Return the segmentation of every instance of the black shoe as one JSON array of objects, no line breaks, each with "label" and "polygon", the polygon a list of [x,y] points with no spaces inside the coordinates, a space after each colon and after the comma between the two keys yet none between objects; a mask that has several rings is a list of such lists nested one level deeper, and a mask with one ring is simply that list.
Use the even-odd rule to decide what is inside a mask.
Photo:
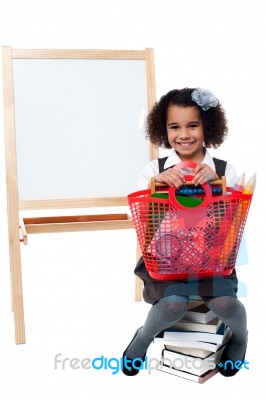
[{"label": "black shoe", "polygon": [[246,350],[245,352],[241,363],[238,361],[237,365],[232,361],[228,358],[227,354],[231,344],[231,340],[229,340],[222,354],[220,361],[218,365],[219,372],[224,376],[227,377],[231,377],[235,375],[242,367],[245,358]]},{"label": "black shoe", "polygon": [[[129,344],[127,348],[124,352],[122,358],[123,362],[122,365],[122,371],[125,375],[130,376],[134,376],[138,374],[143,365],[144,360],[145,362],[146,352],[144,355],[141,359],[139,358],[137,358],[133,360],[127,357],[125,354],[128,348],[137,335],[139,331],[142,327],[140,327],[135,333],[133,338]],[[134,362],[134,365],[131,364]]]}]

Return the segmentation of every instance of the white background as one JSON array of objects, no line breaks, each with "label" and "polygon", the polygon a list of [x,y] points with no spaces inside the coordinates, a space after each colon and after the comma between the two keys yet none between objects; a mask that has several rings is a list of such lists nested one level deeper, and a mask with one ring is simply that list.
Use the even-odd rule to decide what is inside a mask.
[{"label": "white background", "polygon": [[[113,376],[110,370],[54,370],[53,361],[57,352],[68,358],[120,357],[135,331],[143,322],[149,308],[144,302],[133,302],[135,250],[135,236],[132,230],[30,236],[28,247],[22,247],[23,279],[27,345],[15,346],[13,318],[10,307],[10,294],[6,208],[2,99],[0,106],[0,163],[0,373],[0,398],[5,399],[51,399],[90,398],[101,399],[117,398],[148,399],[175,398],[199,396],[205,399],[239,398],[248,399],[254,395],[255,388],[259,390],[259,400],[262,395],[265,350],[262,325],[264,314],[263,293],[265,289],[264,254],[264,200],[262,192],[264,179],[265,111],[266,82],[264,1],[200,0],[123,0],[2,0],[0,7],[0,44],[20,48],[36,48],[139,49],[151,46],[155,51],[157,98],[174,88],[201,86],[211,89],[226,109],[229,121],[229,139],[213,154],[234,164],[239,174],[245,171],[248,177],[256,171],[258,175],[258,183],[248,221],[246,233],[249,253],[249,265],[238,267],[238,276],[248,286],[248,295],[242,299],[248,311],[249,331],[249,345],[246,358],[250,363],[250,371],[242,370],[233,378],[227,379],[217,375],[203,386],[155,371],[150,376],[144,371],[134,378],[125,377],[121,372]],[[159,357],[161,349],[152,344],[148,356]]]}]

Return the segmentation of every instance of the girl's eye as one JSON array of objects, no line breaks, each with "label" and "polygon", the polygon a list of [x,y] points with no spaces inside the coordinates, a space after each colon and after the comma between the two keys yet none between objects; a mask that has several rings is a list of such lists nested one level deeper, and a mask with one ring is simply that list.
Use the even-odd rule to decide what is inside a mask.
[{"label": "girl's eye", "polygon": [[172,125],[171,128],[172,129],[176,130],[180,127],[176,125]]},{"label": "girl's eye", "polygon": [[188,126],[191,128],[195,128],[199,126],[196,124],[192,124]]}]

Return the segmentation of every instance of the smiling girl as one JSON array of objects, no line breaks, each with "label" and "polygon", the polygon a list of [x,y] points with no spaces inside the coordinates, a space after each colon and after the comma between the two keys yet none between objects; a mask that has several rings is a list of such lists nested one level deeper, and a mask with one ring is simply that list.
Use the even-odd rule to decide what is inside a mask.
[{"label": "smiling girl", "polygon": [[[225,139],[228,131],[225,113],[215,96],[209,90],[184,88],[180,90],[173,90],[163,96],[155,105],[148,116],[146,125],[148,137],[152,143],[158,146],[173,150],[169,156],[151,161],[143,170],[139,179],[139,187],[143,189],[148,188],[151,178],[155,177],[156,181],[178,188],[184,184],[186,171],[173,169],[176,164],[185,161],[192,161],[198,163],[193,172],[193,184],[198,185],[226,176],[227,186],[234,186],[237,177],[234,168],[226,162],[212,157],[206,148],[217,148]],[[223,323],[230,327],[233,335],[225,348],[222,357],[223,365],[226,360],[243,362],[247,344],[247,325],[245,308],[236,296],[238,283],[235,270],[227,277],[212,277],[196,280],[168,281],[156,281],[150,277],[141,258],[133,272],[144,281],[144,289],[143,294],[144,300],[152,305],[144,325],[138,329],[123,354],[124,366],[122,370],[125,375],[132,376],[137,374],[146,355],[147,350],[155,335],[171,326],[183,317],[187,309],[190,296],[199,295],[205,303]],[[240,370],[235,368],[225,370],[222,365],[219,370],[223,376],[233,376]]]}]

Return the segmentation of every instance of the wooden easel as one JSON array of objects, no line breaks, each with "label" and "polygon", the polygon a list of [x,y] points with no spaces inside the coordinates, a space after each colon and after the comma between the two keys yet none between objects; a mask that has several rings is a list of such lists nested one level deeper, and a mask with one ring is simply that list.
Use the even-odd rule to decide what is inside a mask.
[{"label": "wooden easel", "polygon": [[[146,67],[147,96],[148,112],[152,107],[155,101],[155,81],[153,49],[147,49],[140,51],[128,50],[124,51],[114,50],[47,50],[15,49],[8,47],[3,47],[3,79],[4,101],[5,141],[7,188],[7,196],[10,264],[12,304],[14,314],[15,336],[16,345],[26,343],[24,315],[20,244],[22,242],[26,245],[29,233],[79,231],[109,229],[128,229],[133,227],[132,220],[127,214],[87,215],[81,215],[70,217],[50,217],[24,218],[20,219],[19,214],[20,210],[30,210],[76,208],[122,206],[128,205],[126,197],[83,198],[36,200],[20,200],[18,194],[18,181],[16,151],[16,139],[14,94],[13,59],[68,59],[135,60],[144,60]],[[150,160],[158,158],[158,148],[150,144]],[[141,299],[140,289],[141,281],[137,279],[135,295],[136,300]]]}]

